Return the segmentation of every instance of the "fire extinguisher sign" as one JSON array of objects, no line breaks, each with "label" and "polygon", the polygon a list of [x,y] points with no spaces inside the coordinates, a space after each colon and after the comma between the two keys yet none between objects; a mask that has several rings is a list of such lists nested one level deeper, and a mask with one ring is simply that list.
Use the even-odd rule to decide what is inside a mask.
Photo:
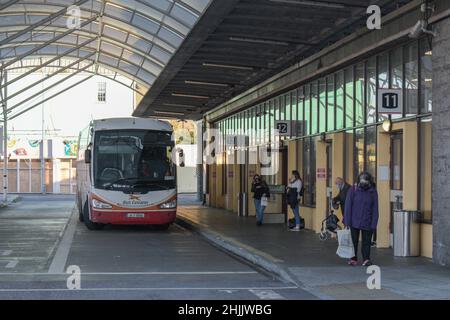
[{"label": "fire extinguisher sign", "polygon": [[379,114],[403,114],[403,91],[400,89],[379,89],[378,94],[378,110]]}]

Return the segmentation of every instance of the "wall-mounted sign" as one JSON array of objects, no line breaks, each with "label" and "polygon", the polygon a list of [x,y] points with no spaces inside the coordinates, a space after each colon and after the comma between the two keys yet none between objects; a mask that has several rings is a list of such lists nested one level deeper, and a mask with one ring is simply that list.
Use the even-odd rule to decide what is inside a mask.
[{"label": "wall-mounted sign", "polygon": [[279,136],[291,136],[292,134],[292,122],[290,121],[275,121],[275,130],[277,130],[279,134]]},{"label": "wall-mounted sign", "polygon": [[403,114],[403,91],[400,89],[379,89],[378,94],[378,110],[379,114]]},{"label": "wall-mounted sign", "polygon": [[326,179],[327,177],[327,172],[326,168],[317,168],[317,179]]}]

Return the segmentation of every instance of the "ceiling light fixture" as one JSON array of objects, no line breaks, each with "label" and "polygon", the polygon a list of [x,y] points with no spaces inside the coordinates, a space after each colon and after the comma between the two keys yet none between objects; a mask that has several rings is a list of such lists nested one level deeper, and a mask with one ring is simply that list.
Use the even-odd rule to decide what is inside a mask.
[{"label": "ceiling light fixture", "polygon": [[[272,2],[301,5],[310,6],[323,7],[341,9],[345,9],[346,5],[344,4],[335,2],[325,1],[313,1],[301,0],[297,1],[293,0],[269,0]],[[360,7],[362,6],[356,5],[347,5],[349,7]]]},{"label": "ceiling light fixture", "polygon": [[186,80],[185,82],[186,84],[199,85],[211,86],[224,87],[229,87],[229,85],[228,84],[218,83],[205,82],[199,81]]},{"label": "ceiling light fixture", "polygon": [[163,105],[165,106],[172,107],[189,108],[198,108],[195,106],[182,104],[168,103],[164,103]]},{"label": "ceiling light fixture", "polygon": [[184,116],[185,114],[186,113],[177,112],[161,111],[157,111],[155,110],[154,112],[155,114],[164,115],[181,116]]},{"label": "ceiling light fixture", "polygon": [[188,94],[176,93],[172,93],[172,96],[177,97],[193,98],[196,99],[209,99],[209,97],[208,96],[194,95]]},{"label": "ceiling light fixture", "polygon": [[234,37],[232,36],[228,39],[232,41],[243,42],[254,43],[258,44],[277,45],[284,46],[288,46],[291,45],[287,42],[271,40],[261,39],[248,38],[238,37]]},{"label": "ceiling light fixture", "polygon": [[208,67],[222,68],[231,69],[243,70],[247,71],[251,71],[255,68],[251,67],[244,66],[230,65],[223,64],[207,63],[203,63],[203,66]]}]

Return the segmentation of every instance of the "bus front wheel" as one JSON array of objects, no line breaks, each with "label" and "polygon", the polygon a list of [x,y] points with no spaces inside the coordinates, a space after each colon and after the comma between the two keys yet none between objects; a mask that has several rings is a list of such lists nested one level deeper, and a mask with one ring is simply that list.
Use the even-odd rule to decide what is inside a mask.
[{"label": "bus front wheel", "polygon": [[103,228],[104,226],[103,224],[95,223],[90,220],[89,215],[89,211],[88,202],[86,202],[83,209],[83,213],[82,218],[83,216],[83,221],[88,229],[91,230],[99,230]]}]

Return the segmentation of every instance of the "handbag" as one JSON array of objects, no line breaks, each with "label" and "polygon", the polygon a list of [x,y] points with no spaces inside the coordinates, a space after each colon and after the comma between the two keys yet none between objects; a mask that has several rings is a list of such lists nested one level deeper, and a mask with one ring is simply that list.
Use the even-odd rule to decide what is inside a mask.
[{"label": "handbag", "polygon": [[261,206],[266,207],[268,206],[268,197],[262,197],[261,200]]},{"label": "handbag", "polygon": [[290,208],[294,208],[297,206],[298,202],[298,193],[296,188],[290,188],[287,194],[287,203],[292,207]]},{"label": "handbag", "polygon": [[337,252],[336,252],[339,257],[349,259],[354,257],[355,255],[354,247],[351,235],[350,229],[346,229],[342,230],[338,230],[337,232],[338,240],[339,244]]}]

